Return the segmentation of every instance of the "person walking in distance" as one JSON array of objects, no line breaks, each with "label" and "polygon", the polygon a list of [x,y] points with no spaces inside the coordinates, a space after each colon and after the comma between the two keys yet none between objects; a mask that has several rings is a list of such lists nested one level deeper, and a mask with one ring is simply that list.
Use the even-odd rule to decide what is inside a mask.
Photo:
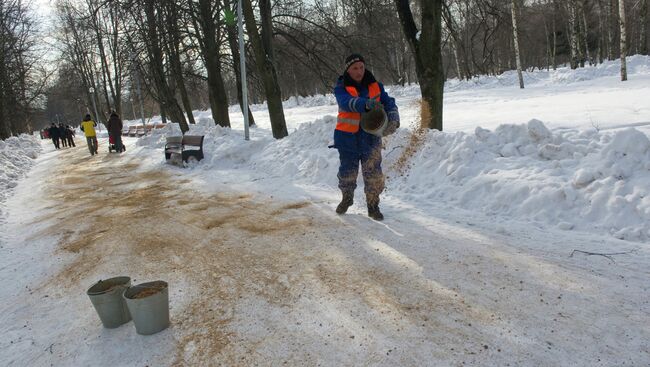
[{"label": "person walking in distance", "polygon": [[92,120],[89,114],[87,114],[81,123],[81,129],[84,133],[86,138],[89,150],[92,156],[98,153],[98,146],[95,128],[98,124]]},{"label": "person walking in distance", "polygon": [[60,133],[58,128],[53,122],[48,130],[49,136],[51,138],[54,145],[55,149],[60,149]]},{"label": "person walking in distance", "polygon": [[361,162],[368,216],[376,220],[383,220],[384,217],[379,208],[379,196],[384,189],[384,178],[381,167],[381,158],[382,137],[369,133],[360,128],[361,119],[363,114],[380,109],[384,110],[387,116],[387,125],[380,134],[384,136],[394,133],[399,126],[399,115],[395,100],[386,93],[382,84],[378,82],[370,71],[365,68],[365,60],[360,54],[352,54],[345,59],[345,69],[343,75],[339,77],[334,92],[339,110],[336,127],[334,133],[334,146],[339,152],[340,163],[338,174],[339,187],[342,193],[342,199],[336,209],[336,213],[341,214],[345,213],[353,202],[359,168]]},{"label": "person walking in distance", "polygon": [[66,134],[66,138],[68,142],[68,146],[72,147],[76,147],[76,145],[74,141],[74,136],[75,134],[73,129],[68,125],[67,124],[65,128]]},{"label": "person walking in distance", "polygon": [[109,134],[112,139],[116,152],[120,153],[124,151],[122,145],[121,134],[123,127],[123,123],[116,112],[112,112],[108,121],[107,127]]},{"label": "person walking in distance", "polygon": [[65,128],[63,124],[61,123],[60,122],[58,128],[59,130],[60,140],[63,147],[68,147],[67,133]]}]

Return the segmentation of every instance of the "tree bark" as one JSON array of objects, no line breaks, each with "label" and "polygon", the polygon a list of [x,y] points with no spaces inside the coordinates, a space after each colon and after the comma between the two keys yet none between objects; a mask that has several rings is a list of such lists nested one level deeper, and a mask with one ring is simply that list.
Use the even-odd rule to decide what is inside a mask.
[{"label": "tree bark", "polygon": [[[281,90],[278,83],[276,71],[271,58],[272,50],[265,49],[259,34],[255,20],[251,0],[242,0],[244,18],[249,39],[253,47],[257,66],[263,82],[269,111],[273,135],[275,139],[280,139],[288,135],[282,104],[282,97]],[[270,19],[271,13],[261,13],[263,24],[265,16]]]},{"label": "tree bark", "polygon": [[625,4],[625,0],[619,0],[619,13],[620,35],[620,49],[621,71],[621,81],[626,81],[627,79],[626,54],[627,52],[626,39],[626,27]]},{"label": "tree bark", "polygon": [[598,44],[597,57],[598,63],[602,64],[604,60],[604,54],[606,49],[605,40],[604,14],[602,4],[602,0],[598,0],[597,5],[598,5],[599,35],[598,40]]},{"label": "tree bark", "polygon": [[614,60],[614,38],[612,30],[613,5],[615,0],[609,0],[606,9],[606,13],[607,37],[608,39],[607,44],[608,60]]},{"label": "tree bark", "polygon": [[570,53],[571,59],[570,61],[571,69],[577,69],[580,63],[579,56],[578,34],[577,29],[578,26],[577,19],[575,0],[572,0],[567,3],[568,19],[568,28],[570,40]]},{"label": "tree bark", "polygon": [[522,65],[521,61],[519,44],[517,16],[517,0],[511,0],[511,10],[513,33],[513,38],[515,54],[517,71],[520,89],[524,89],[524,83],[522,69]]},{"label": "tree bark", "polygon": [[198,26],[201,31],[199,38],[199,44],[207,72],[209,97],[212,115],[215,124],[225,127],[230,127],[227,92],[225,86],[220,55],[220,44],[217,38],[217,26],[215,16],[219,17],[218,10],[215,15],[213,7],[213,1],[207,0],[198,0],[199,6],[198,14],[193,14],[197,18],[199,22]]},{"label": "tree bark", "polygon": [[646,55],[648,54],[647,35],[647,17],[648,9],[647,0],[641,0],[639,12],[640,12],[639,19],[639,30],[640,34],[639,41],[639,53]]},{"label": "tree bark", "polygon": [[426,121],[422,121],[422,126],[443,131],[443,102],[444,78],[441,48],[442,20],[442,12],[443,0],[437,0],[423,1],[421,10],[422,28],[418,38],[418,30],[411,11],[408,0],[395,0],[399,17],[405,35],[415,59],[417,74],[424,104],[430,111],[430,118]]},{"label": "tree bark", "polygon": [[589,47],[588,42],[588,24],[586,18],[585,9],[585,3],[581,1],[579,8],[579,12],[580,20],[582,25],[581,30],[581,43],[584,48],[585,52],[584,56],[589,65],[592,65],[592,61],[590,55]]}]

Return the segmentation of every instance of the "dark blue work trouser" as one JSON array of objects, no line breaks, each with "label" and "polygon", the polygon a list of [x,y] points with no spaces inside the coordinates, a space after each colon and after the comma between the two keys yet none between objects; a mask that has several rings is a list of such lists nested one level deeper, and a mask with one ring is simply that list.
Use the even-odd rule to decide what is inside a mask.
[{"label": "dark blue work trouser", "polygon": [[381,167],[382,158],[381,155],[381,144],[370,149],[358,152],[339,149],[340,165],[338,173],[339,187],[343,192],[353,193],[356,188],[359,168],[359,163],[361,163],[364,183],[364,191],[367,197],[378,197],[384,188],[384,178]]}]

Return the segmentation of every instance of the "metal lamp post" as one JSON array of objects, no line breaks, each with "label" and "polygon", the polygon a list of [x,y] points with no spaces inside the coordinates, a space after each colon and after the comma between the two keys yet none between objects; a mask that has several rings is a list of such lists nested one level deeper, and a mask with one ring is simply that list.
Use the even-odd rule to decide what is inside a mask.
[{"label": "metal lamp post", "polygon": [[[89,93],[90,92],[94,110],[95,116],[95,122],[97,122],[99,116],[98,115],[97,107],[96,106],[95,97],[94,93],[95,91],[94,87],[90,87],[89,89]],[[99,127],[99,124],[98,125]]]}]

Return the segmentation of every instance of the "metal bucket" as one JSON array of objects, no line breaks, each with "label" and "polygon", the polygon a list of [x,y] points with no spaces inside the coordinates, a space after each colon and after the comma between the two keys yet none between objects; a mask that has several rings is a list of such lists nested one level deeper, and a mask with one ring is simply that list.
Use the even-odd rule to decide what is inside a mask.
[{"label": "metal bucket", "polygon": [[381,137],[383,136],[383,132],[387,126],[388,119],[386,113],[382,107],[379,107],[367,112],[362,114],[360,124],[361,127],[365,132]]},{"label": "metal bucket", "polygon": [[93,285],[88,289],[87,293],[104,327],[109,328],[115,328],[131,320],[131,316],[123,299],[123,294],[127,288],[131,285],[130,277],[122,276],[99,281]]},{"label": "metal bucket", "polygon": [[151,335],[163,330],[169,326],[169,308],[168,285],[165,281],[152,281],[154,282],[142,283],[128,288],[123,295],[130,313],[133,319],[137,334],[144,335]]}]

